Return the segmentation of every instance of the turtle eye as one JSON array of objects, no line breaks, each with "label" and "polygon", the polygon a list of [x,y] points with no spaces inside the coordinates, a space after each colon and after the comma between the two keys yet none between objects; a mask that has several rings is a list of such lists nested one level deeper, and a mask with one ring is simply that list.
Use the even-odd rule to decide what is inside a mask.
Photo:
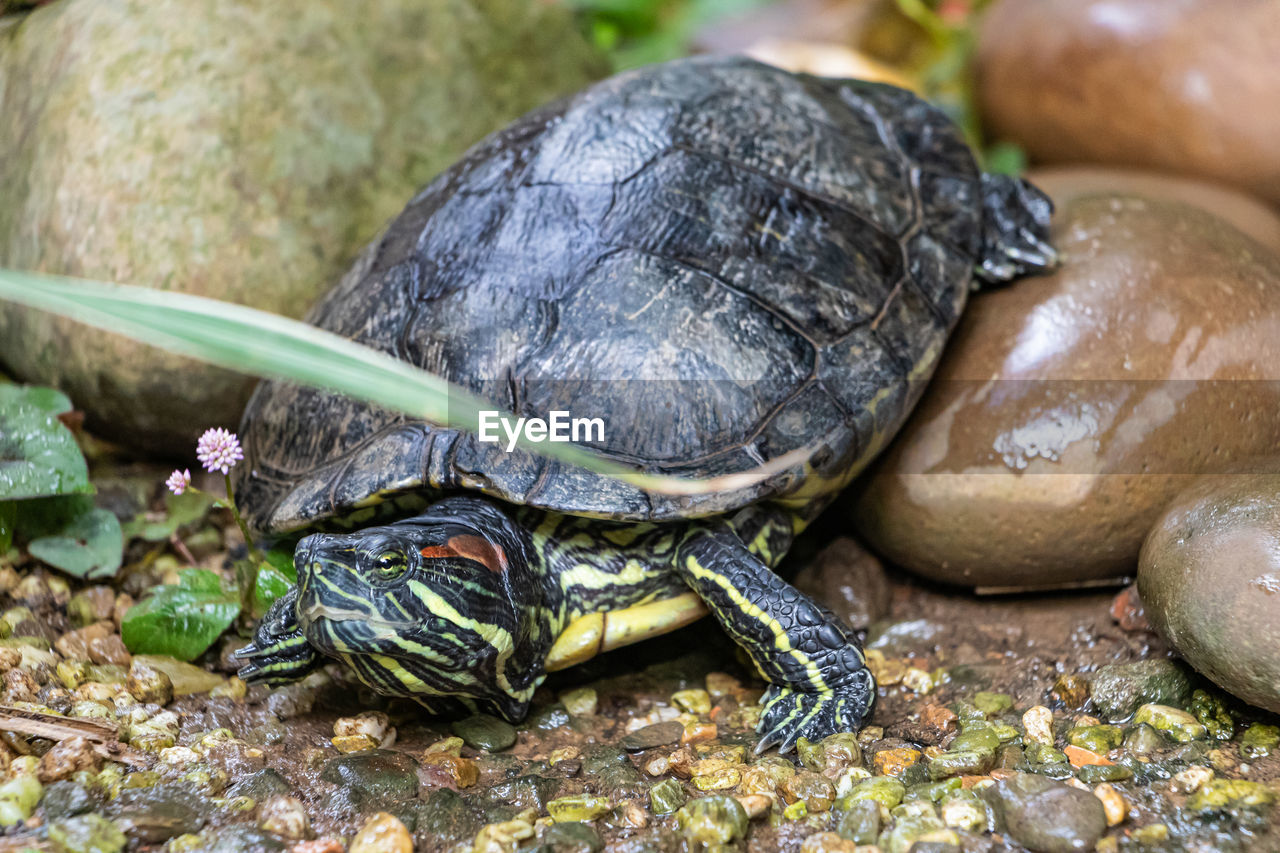
[{"label": "turtle eye", "polygon": [[372,573],[376,579],[383,581],[389,581],[397,579],[408,570],[408,562],[405,556],[401,551],[390,549],[377,554],[372,561],[371,567]]}]

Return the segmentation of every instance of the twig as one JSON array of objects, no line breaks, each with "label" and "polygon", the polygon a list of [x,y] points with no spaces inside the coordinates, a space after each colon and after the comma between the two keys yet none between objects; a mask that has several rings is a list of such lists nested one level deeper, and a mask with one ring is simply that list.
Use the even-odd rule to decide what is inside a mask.
[{"label": "twig", "polygon": [[47,851],[54,850],[48,840],[42,840],[32,835],[24,836],[0,837],[0,853],[17,853],[28,850]]},{"label": "twig", "polygon": [[70,718],[42,712],[0,705],[0,730],[9,731],[60,741],[73,737],[82,737],[98,743],[118,743],[118,727],[111,721],[82,718]]},{"label": "twig", "polygon": [[95,753],[107,759],[136,766],[145,766],[151,763],[151,758],[145,753],[122,744],[119,740],[118,727],[111,721],[80,718],[68,718],[42,712],[0,705],[0,731],[8,731],[60,741],[80,736],[92,742]]}]

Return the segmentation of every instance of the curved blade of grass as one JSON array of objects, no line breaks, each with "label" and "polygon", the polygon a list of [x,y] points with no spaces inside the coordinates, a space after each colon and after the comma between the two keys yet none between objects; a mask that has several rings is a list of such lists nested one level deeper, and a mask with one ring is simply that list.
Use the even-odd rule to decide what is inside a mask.
[{"label": "curved blade of grass", "polygon": [[[236,304],[186,294],[72,278],[0,269],[0,298],[56,314],[189,357],[242,373],[320,387],[459,430],[473,430],[482,412],[497,408],[445,380],[386,354],[299,321]],[[520,447],[659,493],[689,495],[744,488],[798,465],[810,456],[811,448],[800,448],[746,472],[700,480],[643,473],[600,458],[597,454],[571,443],[531,443],[520,436]]]}]

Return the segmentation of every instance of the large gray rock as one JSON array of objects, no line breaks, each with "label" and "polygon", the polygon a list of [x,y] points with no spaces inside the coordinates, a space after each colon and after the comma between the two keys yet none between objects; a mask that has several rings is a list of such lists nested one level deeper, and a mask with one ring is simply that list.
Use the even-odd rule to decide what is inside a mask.
[{"label": "large gray rock", "polygon": [[[296,0],[60,0],[0,25],[0,265],[118,281],[217,297],[299,317],[340,275],[361,247],[433,176],[481,136],[539,104],[579,87],[605,70],[560,5],[524,0]],[[21,379],[60,386],[89,416],[92,427],[133,444],[189,454],[195,436],[204,426],[237,422],[250,381],[58,319],[0,305],[0,359]]]}]

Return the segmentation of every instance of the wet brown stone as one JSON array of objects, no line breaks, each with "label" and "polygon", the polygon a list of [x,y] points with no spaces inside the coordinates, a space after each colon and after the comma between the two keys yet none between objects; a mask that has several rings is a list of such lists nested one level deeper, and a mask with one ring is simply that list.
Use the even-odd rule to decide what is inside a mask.
[{"label": "wet brown stone", "polygon": [[891,592],[881,561],[852,537],[840,537],[827,546],[814,560],[799,570],[794,581],[796,588],[810,595],[829,608],[856,630],[864,630],[888,613]]},{"label": "wet brown stone", "polygon": [[1033,169],[1027,176],[1035,185],[1051,195],[1057,205],[1062,206],[1080,197],[1102,193],[1121,193],[1134,194],[1153,199],[1180,202],[1200,208],[1226,221],[1249,236],[1280,253],[1280,216],[1275,209],[1252,196],[1217,182],[1129,168],[1072,165],[1068,166],[1047,166]]},{"label": "wet brown stone", "polygon": [[1280,201],[1280,113],[1276,109],[1275,45],[1280,42],[1280,6],[1266,0],[1005,0],[992,6],[984,21],[978,54],[979,100],[994,137],[1016,141],[1038,162],[1091,162],[1147,167],[1217,179]]},{"label": "wet brown stone", "polygon": [[1058,272],[973,298],[933,383],[906,428],[864,486],[854,517],[867,541],[892,561],[939,580],[975,586],[1055,586],[1131,574],[1145,534],[1168,501],[1198,473],[1229,470],[1243,460],[1271,452],[1280,438],[1280,386],[1271,381],[1280,370],[1280,258],[1220,218],[1185,204],[1135,195],[1069,195],[1055,218],[1054,241],[1066,261]]},{"label": "wet brown stone", "polygon": [[67,778],[78,771],[87,770],[96,772],[101,763],[101,759],[94,751],[92,743],[84,737],[72,737],[57,743],[42,757],[37,772],[38,779],[46,784]]},{"label": "wet brown stone", "polygon": [[1148,618],[1190,664],[1236,696],[1272,711],[1280,711],[1280,548],[1280,475],[1274,474],[1208,476],[1177,497],[1155,525],[1142,550],[1138,583]]}]

